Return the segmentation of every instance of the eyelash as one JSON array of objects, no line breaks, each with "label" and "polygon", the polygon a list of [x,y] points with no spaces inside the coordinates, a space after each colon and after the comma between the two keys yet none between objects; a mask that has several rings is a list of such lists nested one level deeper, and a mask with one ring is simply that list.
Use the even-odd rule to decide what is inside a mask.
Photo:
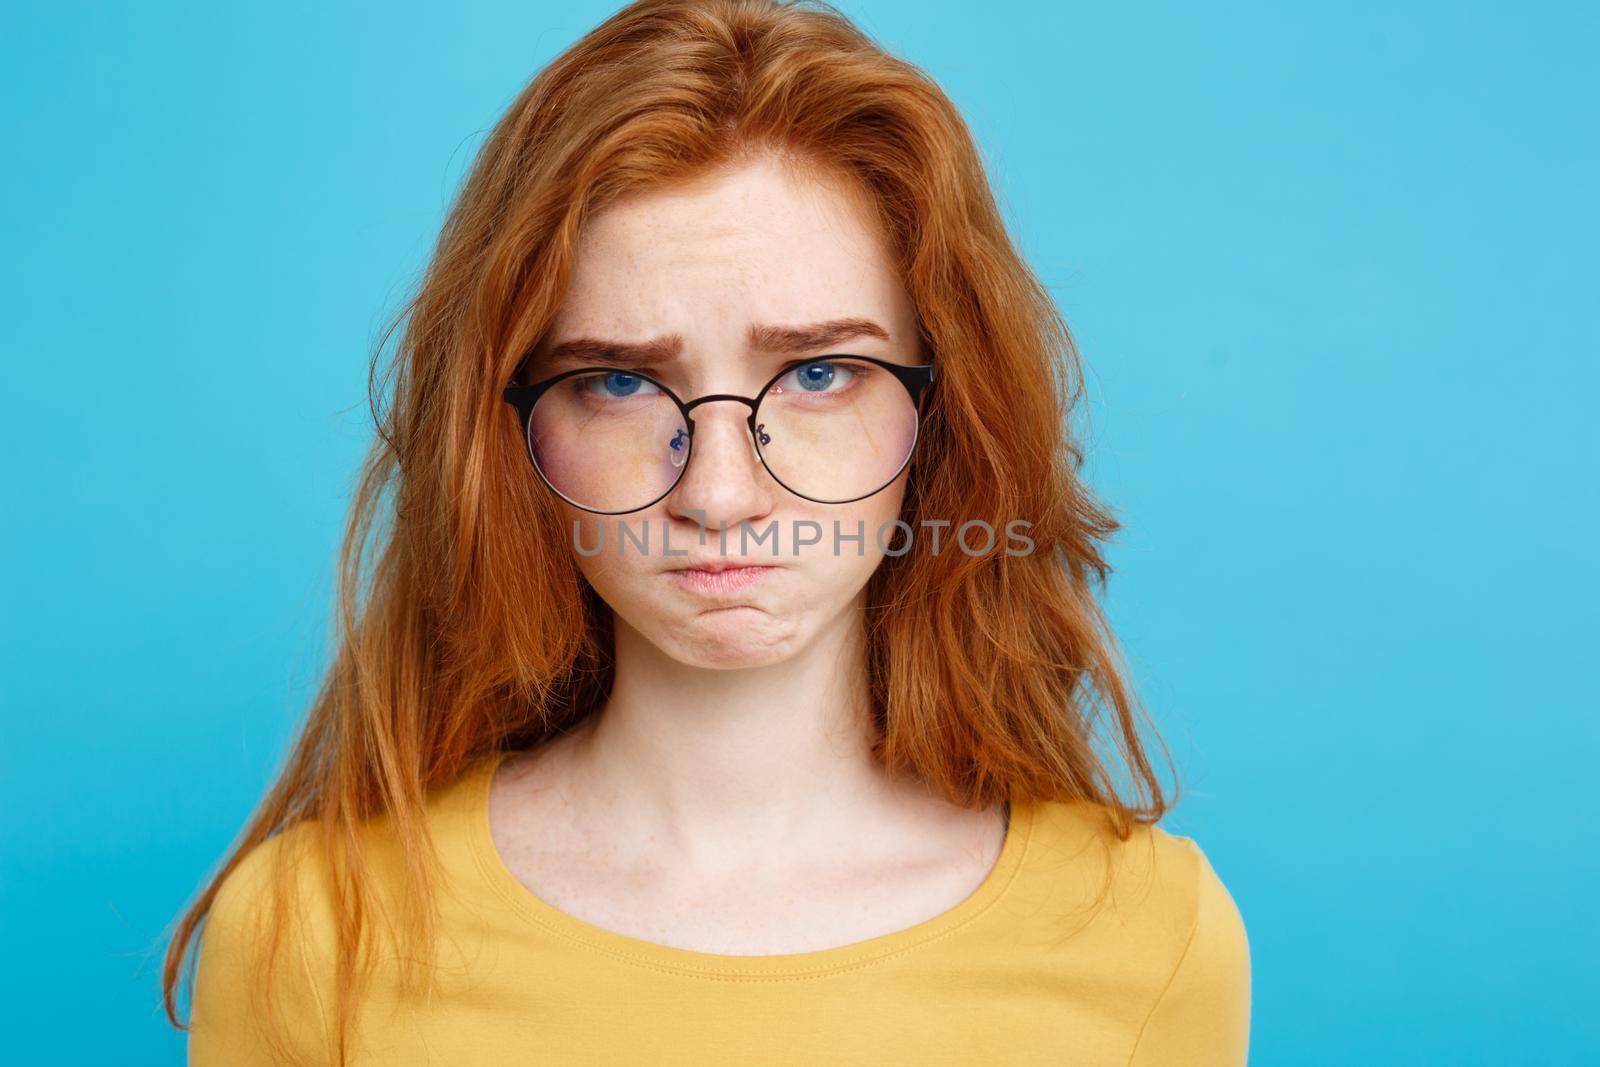
[{"label": "eyelash", "polygon": [[[836,358],[843,358],[843,354],[831,354],[791,360],[781,364],[777,372],[777,377],[785,374],[797,367],[819,362],[827,362],[831,355]],[[611,368],[612,373],[639,374],[658,381],[665,381],[658,366],[654,365],[626,369],[619,367]]]},{"label": "eyelash", "polygon": [[825,362],[828,358],[824,356],[819,356],[805,359],[792,360],[781,365],[778,371],[779,376],[785,374],[797,367],[819,362]]}]

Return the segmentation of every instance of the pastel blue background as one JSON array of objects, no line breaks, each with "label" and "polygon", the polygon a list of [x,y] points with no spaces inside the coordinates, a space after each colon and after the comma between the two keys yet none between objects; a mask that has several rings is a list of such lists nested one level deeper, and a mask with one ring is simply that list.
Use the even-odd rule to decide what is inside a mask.
[{"label": "pastel blue background", "polygon": [[[934,74],[970,118],[1019,241],[1063,306],[1089,362],[1095,481],[1124,520],[1109,603],[1149,706],[1175,751],[1189,793],[1166,825],[1200,840],[1247,918],[1255,973],[1253,1064],[1571,1064],[1600,1061],[1596,816],[1596,370],[1597,116],[1595,8],[1582,4],[981,4],[902,0],[844,4],[867,31]],[[610,4],[75,4],[31,1],[0,14],[3,133],[4,572],[0,769],[0,979],[8,1062],[173,1064],[184,1050],[157,1007],[161,935],[251,811],[310,696],[322,658],[332,560],[368,424],[365,362],[377,328],[417,277],[454,186],[489,126],[530,74],[613,8]]]}]

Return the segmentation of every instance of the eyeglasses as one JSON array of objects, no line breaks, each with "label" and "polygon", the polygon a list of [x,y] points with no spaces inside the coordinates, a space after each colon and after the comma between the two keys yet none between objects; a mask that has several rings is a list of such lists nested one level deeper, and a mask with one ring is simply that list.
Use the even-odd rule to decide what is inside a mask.
[{"label": "eyeglasses", "polygon": [[573,369],[532,384],[506,386],[502,396],[521,416],[528,453],[542,482],[572,505],[597,514],[625,514],[651,506],[672,491],[688,468],[695,427],[692,411],[701,405],[721,401],[739,402],[749,408],[747,423],[756,454],[769,474],[789,492],[816,503],[848,503],[873,495],[891,484],[909,463],[918,435],[922,394],[934,378],[934,365],[903,365],[860,355],[827,355],[787,367],[769,380],[754,397],[711,393],[685,403],[665,385],[643,373],[594,366]]}]

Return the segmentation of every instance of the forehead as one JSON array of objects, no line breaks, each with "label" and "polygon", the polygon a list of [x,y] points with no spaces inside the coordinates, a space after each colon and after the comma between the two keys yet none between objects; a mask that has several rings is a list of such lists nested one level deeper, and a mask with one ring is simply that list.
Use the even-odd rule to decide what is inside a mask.
[{"label": "forehead", "polygon": [[914,312],[876,225],[860,199],[834,183],[797,172],[772,157],[761,157],[682,185],[637,194],[608,205],[587,222],[578,243],[570,286],[551,333],[602,332],[606,335],[644,337],[672,331],[703,339],[740,337],[750,322],[809,322],[851,315],[883,321],[897,339],[915,333]]}]

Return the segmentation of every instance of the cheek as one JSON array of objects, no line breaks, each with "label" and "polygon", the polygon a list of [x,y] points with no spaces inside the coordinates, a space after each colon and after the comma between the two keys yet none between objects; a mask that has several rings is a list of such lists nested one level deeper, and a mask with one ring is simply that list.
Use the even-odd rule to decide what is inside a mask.
[{"label": "cheek", "polygon": [[[806,515],[824,530],[822,543],[811,548],[828,572],[851,586],[851,594],[883,562],[886,548],[895,548],[903,542],[904,534],[891,525],[900,515],[904,497],[904,476],[887,488],[863,500]],[[836,543],[833,531],[836,520],[839,534]]]},{"label": "cheek", "polygon": [[676,480],[684,453],[672,447],[684,434],[680,415],[664,400],[606,418],[586,416],[578,401],[543,400],[535,410],[530,431],[533,451],[541,474],[563,496],[602,510],[616,511],[656,499]]},{"label": "cheek", "polygon": [[[623,517],[597,515],[568,507],[563,519],[563,533],[566,551],[570,552],[581,575],[613,607],[630,599],[630,591],[637,589],[640,578],[638,572],[646,567],[649,561],[635,551],[619,553],[616,546],[621,535],[620,527]],[[636,520],[634,526],[636,533],[639,526]]]}]

